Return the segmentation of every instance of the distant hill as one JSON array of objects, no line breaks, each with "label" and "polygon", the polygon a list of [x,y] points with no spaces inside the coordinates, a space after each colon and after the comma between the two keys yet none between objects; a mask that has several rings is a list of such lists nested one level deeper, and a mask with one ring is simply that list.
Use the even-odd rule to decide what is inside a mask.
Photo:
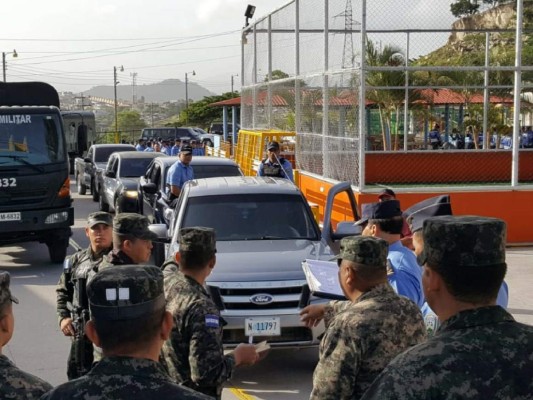
[{"label": "distant hill", "polygon": [[[185,101],[185,82],[178,79],[169,79],[158,83],[150,84],[136,85],[136,97],[139,102],[143,96],[146,102],[163,102],[181,100]],[[206,96],[213,96],[214,93],[195,83],[189,81],[188,86],[188,95],[189,99],[196,100],[202,99]],[[108,86],[101,85],[92,88],[84,92],[84,95],[109,98],[114,98],[114,90],[113,86]],[[118,99],[132,101],[132,85],[120,84],[117,87],[117,95]]]}]

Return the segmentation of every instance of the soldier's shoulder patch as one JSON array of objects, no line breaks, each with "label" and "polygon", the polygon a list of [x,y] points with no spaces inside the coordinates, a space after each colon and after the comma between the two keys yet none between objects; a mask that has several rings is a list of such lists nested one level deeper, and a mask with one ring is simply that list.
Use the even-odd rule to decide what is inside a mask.
[{"label": "soldier's shoulder patch", "polygon": [[218,328],[220,325],[220,320],[219,316],[212,314],[206,314],[205,317],[205,323],[207,327],[216,328]]}]

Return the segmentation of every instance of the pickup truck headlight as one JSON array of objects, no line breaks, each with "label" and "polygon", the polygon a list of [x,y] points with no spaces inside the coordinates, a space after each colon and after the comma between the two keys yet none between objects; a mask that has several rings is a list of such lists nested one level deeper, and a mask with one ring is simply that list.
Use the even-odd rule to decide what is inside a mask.
[{"label": "pickup truck headlight", "polygon": [[122,195],[128,198],[137,198],[138,196],[138,192],[135,190],[127,190],[122,193]]}]

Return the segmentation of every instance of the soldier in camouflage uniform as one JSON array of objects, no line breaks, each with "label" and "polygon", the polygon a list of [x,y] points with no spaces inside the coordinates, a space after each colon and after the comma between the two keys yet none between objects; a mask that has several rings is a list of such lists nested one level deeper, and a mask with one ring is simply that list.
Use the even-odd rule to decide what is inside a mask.
[{"label": "soldier in camouflage uniform", "polygon": [[339,281],[344,294],[350,301],[348,305],[330,321],[320,344],[319,362],[314,372],[311,399],[359,399],[375,378],[395,356],[408,348],[425,340],[425,328],[420,311],[412,301],[396,294],[387,280],[387,264],[388,245],[385,240],[372,237],[351,236],[341,240],[340,252],[337,257],[339,266]]},{"label": "soldier in camouflage uniform", "polygon": [[128,265],[145,263],[149,261],[153,246],[152,241],[157,239],[157,235],[149,230],[149,221],[147,217],[134,213],[121,213],[115,216],[113,223],[113,250],[108,254],[103,263],[103,267],[107,267],[111,265]]},{"label": "soldier in camouflage uniform", "polygon": [[208,399],[208,397],[172,382],[163,367],[158,361],[162,344],[169,336],[172,325],[172,316],[165,309],[166,303],[164,294],[162,273],[157,267],[148,266],[125,265],[101,269],[89,283],[87,288],[92,319],[87,324],[87,334],[92,341],[103,349],[104,357],[89,373],[82,377],[68,382],[57,387],[42,397],[43,400],[60,399],[106,399],[121,400]]},{"label": "soldier in camouflage uniform", "polygon": [[365,393],[364,399],[533,399],[533,327],[516,322],[510,314],[496,304],[496,297],[506,272],[505,254],[506,230],[505,222],[499,219],[473,216],[439,216],[425,220],[422,229],[424,248],[418,258],[423,268],[423,284],[428,303],[437,314],[442,323],[435,335],[426,342],[414,347],[395,358]]},{"label": "soldier in camouflage uniform", "polygon": [[235,367],[241,365],[253,365],[259,357],[253,345],[241,344],[230,354],[224,355],[222,343],[222,330],[223,322],[218,309],[203,286],[207,277],[215,265],[216,242],[214,229],[195,227],[181,229],[179,233],[179,270],[173,268],[170,273],[165,273],[165,291],[168,302],[167,308],[174,317],[174,326],[170,338],[163,346],[162,356],[172,379],[176,382],[217,398],[221,396],[223,383],[231,377]]},{"label": "soldier in camouflage uniform", "polygon": [[[89,215],[85,231],[90,243],[87,249],[79,251],[65,260],[63,273],[60,278],[56,289],[57,299],[57,311],[60,328],[64,335],[71,337],[75,335],[73,320],[72,309],[77,308],[78,291],[77,283],[79,279],[89,280],[97,271],[104,257],[112,248],[112,215],[105,212],[96,212]],[[73,341],[67,363],[67,375],[69,379],[74,379],[80,376],[79,367],[89,370],[93,360],[93,352],[91,343],[87,340],[83,341]],[[78,365],[82,361],[77,359],[78,350],[75,346],[83,346],[84,358],[84,366]]]},{"label": "soldier in camouflage uniform", "polygon": [[8,272],[0,271],[0,399],[27,400],[39,399],[41,395],[49,390],[53,387],[48,383],[35,376],[18,369],[6,356],[2,354],[2,349],[9,341],[13,335],[14,327],[14,319],[12,303],[18,303],[18,300],[12,295],[9,287],[10,281],[10,276]]}]

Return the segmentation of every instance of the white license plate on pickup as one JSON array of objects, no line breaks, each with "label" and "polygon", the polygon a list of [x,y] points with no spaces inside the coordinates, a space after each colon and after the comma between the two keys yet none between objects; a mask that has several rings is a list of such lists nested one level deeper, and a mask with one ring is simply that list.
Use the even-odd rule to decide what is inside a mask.
[{"label": "white license plate on pickup", "polygon": [[262,318],[249,318],[245,319],[245,336],[281,336],[280,317],[264,317]]},{"label": "white license plate on pickup", "polygon": [[21,219],[21,213],[19,212],[9,212],[5,213],[0,213],[0,222],[5,221],[20,221]]}]

